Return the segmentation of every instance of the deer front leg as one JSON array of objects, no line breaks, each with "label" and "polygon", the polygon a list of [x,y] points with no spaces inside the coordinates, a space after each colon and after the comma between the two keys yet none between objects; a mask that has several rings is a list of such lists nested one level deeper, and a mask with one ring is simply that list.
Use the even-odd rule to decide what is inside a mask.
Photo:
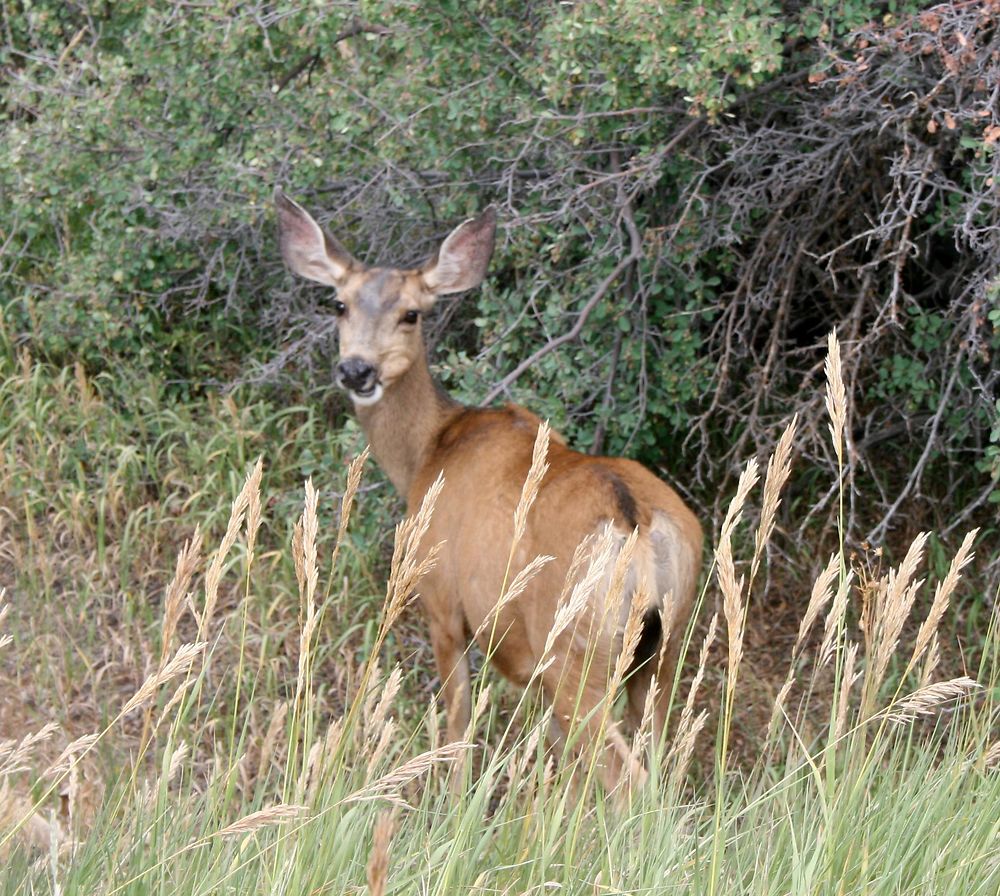
[{"label": "deer front leg", "polygon": [[[443,618],[430,616],[430,633],[445,704],[447,742],[452,743],[464,740],[471,718],[471,692],[470,669],[463,618],[451,616]],[[450,776],[450,788],[455,793],[460,793],[464,783],[465,757],[463,752],[452,765]]]},{"label": "deer front leg", "polygon": [[463,741],[471,716],[471,694],[470,671],[464,625],[461,617],[450,616],[444,619],[432,615],[430,619],[430,634],[446,709],[448,742]]}]

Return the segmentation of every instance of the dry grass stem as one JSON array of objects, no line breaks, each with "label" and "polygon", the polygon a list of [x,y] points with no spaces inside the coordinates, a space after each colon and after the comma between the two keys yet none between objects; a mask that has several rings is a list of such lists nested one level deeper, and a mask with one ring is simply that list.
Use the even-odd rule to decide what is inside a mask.
[{"label": "dry grass stem", "polygon": [[[6,592],[6,588],[0,588],[0,625],[3,625],[6,617],[9,611],[9,604],[4,602]],[[11,635],[7,634],[0,634],[0,650],[11,643],[13,639]]]},{"label": "dry grass stem", "polygon": [[301,523],[301,563],[297,565],[297,570],[301,567],[301,582],[305,589],[300,591],[300,600],[302,624],[300,629],[298,663],[296,686],[296,700],[303,692],[307,681],[311,651],[312,638],[319,621],[319,616],[316,609],[316,592],[318,580],[317,538],[318,534],[318,494],[310,477],[305,484],[305,500]]},{"label": "dry grass stem", "polygon": [[226,558],[235,542],[243,523],[245,515],[249,506],[251,493],[256,492],[258,502],[262,469],[262,458],[257,463],[247,476],[241,491],[233,503],[227,529],[219,548],[212,560],[206,573],[205,584],[205,601],[203,610],[200,615],[196,614],[199,626],[199,640],[206,640],[208,626],[213,618],[218,597],[218,591]]},{"label": "dry grass stem", "polygon": [[349,465],[344,493],[342,497],[338,530],[330,566],[331,570],[336,568],[339,552],[344,539],[351,515],[354,503],[361,481],[365,464],[370,454],[370,449],[366,446],[362,453],[354,458]]},{"label": "dry grass stem", "polygon": [[801,620],[793,650],[793,658],[798,655],[804,643],[806,637],[820,614],[833,595],[833,582],[839,573],[840,567],[840,555],[833,554],[827,565],[814,582],[806,611]]},{"label": "dry grass stem", "polygon": [[699,653],[698,667],[689,689],[685,704],[681,712],[680,718],[669,755],[674,758],[681,753],[681,745],[689,735],[694,722],[694,707],[698,691],[704,677],[710,651],[717,635],[719,616],[717,611],[713,615]]},{"label": "dry grass stem", "polygon": [[861,673],[855,674],[855,667],[859,645],[853,641],[846,649],[841,679],[839,685],[834,734],[834,740],[838,741],[846,730],[847,718],[849,710],[851,689]]},{"label": "dry grass stem", "polygon": [[514,515],[513,524],[513,536],[511,548],[512,554],[516,545],[520,543],[526,527],[527,515],[535,499],[542,480],[548,469],[546,459],[551,433],[550,427],[547,421],[543,421],[538,428],[533,448],[532,459]]},{"label": "dry grass stem", "polygon": [[281,701],[275,706],[267,729],[263,738],[257,764],[256,779],[260,780],[264,777],[269,767],[271,759],[275,754],[279,741],[283,736],[289,706],[288,701]]},{"label": "dry grass stem", "polygon": [[325,753],[328,758],[335,756],[340,747],[343,738],[344,728],[344,720],[342,716],[330,722],[324,737],[324,747]]},{"label": "dry grass stem", "polygon": [[973,558],[972,547],[979,530],[975,529],[966,535],[951,563],[945,577],[936,587],[931,607],[925,620],[921,626],[916,637],[914,649],[904,675],[914,668],[931,642],[949,605],[951,595],[955,589],[961,576],[961,571]]},{"label": "dry grass stem", "polygon": [[415,587],[420,578],[435,566],[441,544],[434,545],[421,553],[420,544],[429,527],[436,502],[444,486],[443,472],[428,489],[423,498],[418,512],[401,521],[396,527],[393,554],[386,594],[386,606],[382,627],[382,636],[391,629],[408,603],[415,595]]},{"label": "dry grass stem", "polygon": [[255,832],[264,828],[287,823],[305,817],[308,811],[308,807],[294,804],[278,804],[268,808],[251,813],[212,834],[211,837],[225,837],[242,835]]},{"label": "dry grass stem", "polygon": [[366,871],[369,896],[384,896],[386,882],[388,875],[388,866],[391,843],[396,827],[396,813],[391,810],[385,810],[379,814],[374,824],[372,836],[372,847]]},{"label": "dry grass stem", "polygon": [[192,537],[184,543],[177,558],[174,575],[165,593],[161,641],[161,653],[159,663],[161,668],[166,662],[172,646],[178,623],[184,609],[185,601],[189,599],[191,582],[200,562],[203,543],[203,535],[197,527]]},{"label": "dry grass stem", "polygon": [[43,777],[58,776],[68,773],[71,765],[77,760],[78,754],[89,752],[101,737],[100,733],[89,733],[78,738],[68,744],[55,760],[42,772]]},{"label": "dry grass stem", "polygon": [[[626,578],[630,572],[638,540],[638,526],[627,537],[621,545],[615,558],[607,586],[603,591],[603,605],[599,609],[601,613],[600,626],[620,629],[631,613],[638,598],[642,613],[646,612],[650,604],[652,596],[648,583],[641,584],[632,595],[626,595]],[[629,607],[623,615],[622,610],[626,597],[631,599]]]},{"label": "dry grass stem", "polygon": [[[305,799],[309,801],[314,800],[324,779],[324,773],[331,768],[342,741],[344,721],[341,716],[330,723],[324,736],[315,740],[310,749],[296,783],[296,793],[300,795],[305,794]],[[395,728],[395,724],[390,721],[383,725],[381,738],[367,762],[372,769],[381,758],[381,753],[386,746]]]},{"label": "dry grass stem", "polygon": [[[655,710],[656,705],[660,692],[660,686],[655,677],[650,679],[643,705],[643,709],[638,727],[635,733],[630,759],[630,765],[634,765],[640,761],[640,757],[650,743],[653,743]],[[660,747],[660,740],[663,736],[664,731],[656,731],[656,746]]]},{"label": "dry grass stem", "polygon": [[503,610],[513,601],[520,596],[542,568],[555,558],[549,555],[540,555],[535,558],[517,574],[497,603],[486,616],[474,634],[476,639],[488,629],[492,629]]},{"label": "dry grass stem", "polygon": [[833,655],[839,634],[843,626],[850,590],[853,583],[853,571],[848,571],[841,581],[825,621],[824,633],[819,652],[816,666],[817,670],[827,664]]},{"label": "dry grass stem", "polygon": [[828,338],[828,354],[825,364],[825,370],[827,385],[826,407],[831,420],[830,431],[838,462],[843,464],[843,445],[847,411],[846,391],[843,379],[840,346],[835,331],[831,331]]},{"label": "dry grass stem", "polygon": [[343,802],[355,802],[376,799],[386,799],[390,801],[405,804],[400,792],[401,788],[438,765],[449,765],[461,758],[473,746],[470,742],[456,741],[418,755],[346,797]]},{"label": "dry grass stem", "polygon": [[260,493],[260,486],[262,475],[263,457],[259,456],[250,477],[253,483],[248,493],[246,524],[247,552],[247,563],[249,567],[253,562],[257,535],[262,521],[262,507]]},{"label": "dry grass stem", "polygon": [[388,716],[391,707],[401,687],[402,673],[401,667],[397,664],[388,677],[380,695],[377,703],[365,723],[366,731],[371,732],[382,727],[383,723]]},{"label": "dry grass stem", "polygon": [[926,653],[919,681],[919,686],[924,687],[930,683],[940,661],[940,648],[937,634],[932,635],[930,646]]},{"label": "dry grass stem", "polygon": [[0,741],[0,778],[29,768],[25,763],[37,746],[46,741],[58,730],[58,726],[51,722],[46,724],[39,730],[23,737],[20,741],[13,739]]},{"label": "dry grass stem", "polygon": [[746,607],[742,597],[744,581],[743,577],[737,579],[732,549],[732,535],[742,515],[743,508],[751,490],[759,480],[759,468],[755,459],[751,458],[741,474],[736,492],[729,505],[719,536],[716,552],[716,574],[723,597],[723,609],[727,624],[728,638],[727,694],[730,699],[735,688],[738,670],[742,658]]},{"label": "dry grass stem", "polygon": [[[301,518],[295,522],[293,529],[291,542],[292,554],[299,595],[304,595],[306,586],[305,556],[303,546],[303,530]],[[300,627],[304,620],[300,618]]]},{"label": "dry grass stem", "polygon": [[779,439],[774,452],[769,460],[764,484],[761,515],[755,538],[755,549],[749,579],[751,586],[755,578],[765,549],[770,540],[775,524],[777,511],[780,505],[780,496],[790,474],[792,450],[797,427],[797,415],[795,415]]},{"label": "dry grass stem", "polygon": [[594,537],[584,538],[575,548],[574,554],[564,579],[557,607],[561,607],[570,600],[573,589],[583,574],[583,570],[588,561],[592,559],[594,546]]},{"label": "dry grass stem", "polygon": [[716,552],[718,581],[723,595],[723,609],[727,625],[728,645],[727,678],[727,693],[731,695],[735,688],[737,672],[743,656],[744,618],[744,609],[742,598],[743,577],[736,578],[730,538],[721,539]]},{"label": "dry grass stem", "polygon": [[471,713],[468,725],[466,726],[465,739],[471,743],[473,739],[473,735],[479,720],[485,712],[490,701],[490,691],[489,687],[484,685],[479,692]]},{"label": "dry grass stem", "polygon": [[190,746],[185,742],[180,742],[171,753],[165,780],[168,785],[174,781],[178,775],[184,763],[190,755]]},{"label": "dry grass stem", "polygon": [[194,662],[207,646],[207,642],[197,642],[182,645],[164,667],[148,677],[137,691],[126,703],[119,714],[119,718],[123,717],[153,697],[161,686],[179,675],[188,671]]},{"label": "dry grass stem", "polygon": [[378,740],[367,758],[367,765],[370,771],[376,769],[384,756],[393,740],[397,730],[397,726],[394,720],[388,719],[383,721]]},{"label": "dry grass stem", "polygon": [[708,710],[702,710],[692,721],[682,737],[671,752],[674,760],[670,773],[671,780],[677,789],[682,785],[688,770],[698,736],[705,726],[708,716]]},{"label": "dry grass stem", "polygon": [[897,570],[890,570],[888,577],[879,583],[878,594],[873,621],[872,650],[866,675],[864,704],[866,711],[870,711],[876,694],[881,686],[890,661],[897,649],[900,635],[918,591],[923,584],[922,580],[912,581],[922,560],[929,533],[918,533]]},{"label": "dry grass stem", "polygon": [[154,730],[160,726],[169,716],[171,711],[178,705],[187,693],[196,683],[194,678],[186,678],[180,682],[172,695],[165,705],[162,713],[154,726]]},{"label": "dry grass stem", "polygon": [[512,750],[510,758],[507,763],[506,774],[509,783],[508,794],[512,793],[515,787],[519,786],[530,761],[534,758],[543,731],[547,730],[551,716],[551,709],[548,708],[540,721],[533,725],[521,748]]},{"label": "dry grass stem", "polygon": [[303,608],[306,619],[315,613],[315,598],[318,581],[318,554],[317,549],[318,527],[318,493],[310,477],[306,481],[304,487],[305,494],[302,518],[302,539],[303,567],[305,578],[304,604]]},{"label": "dry grass stem", "polygon": [[731,500],[719,533],[727,533],[730,537],[738,522],[747,499],[750,492],[759,480],[759,466],[755,458],[750,458],[741,474],[737,486],[736,492]]},{"label": "dry grass stem", "polygon": [[[622,637],[622,646],[615,663],[609,690],[609,697],[612,701],[622,681],[631,664],[643,630],[643,620],[650,603],[651,595],[648,583],[643,578],[639,583],[632,597]],[[622,590],[621,584],[618,591]]]},{"label": "dry grass stem", "polygon": [[[834,553],[826,566],[814,581],[806,611],[800,623],[785,680],[778,693],[774,703],[765,741],[770,743],[777,732],[780,721],[784,716],[785,703],[795,681],[797,662],[806,639],[816,620],[833,595],[833,582],[840,570],[840,556]],[[827,621],[831,647],[836,630],[836,619],[831,618]],[[845,610],[847,593],[845,589],[843,597]]]},{"label": "dry grass stem", "polygon": [[771,745],[778,731],[780,721],[785,718],[785,703],[795,681],[794,666],[789,671],[785,680],[777,695],[773,705],[772,712],[764,742]]},{"label": "dry grass stem", "polygon": [[190,755],[190,748],[186,742],[181,742],[170,752],[168,767],[166,771],[159,780],[147,781],[140,796],[142,804],[148,809],[155,804],[160,789],[168,787],[177,777]]},{"label": "dry grass stem", "polygon": [[876,719],[882,717],[899,724],[904,724],[913,720],[919,716],[932,713],[946,703],[960,699],[979,687],[978,681],[963,676],[948,681],[931,684],[921,688],[897,701],[877,715]]},{"label": "dry grass stem", "polygon": [[[605,578],[613,557],[617,540],[612,529],[609,525],[600,537],[595,540],[591,538],[585,539],[590,553],[590,563],[581,578],[573,584],[567,600],[561,600],[556,612],[553,623],[540,656],[540,665],[554,646],[556,640],[590,603],[597,587]],[[564,587],[563,597],[567,593]]]}]

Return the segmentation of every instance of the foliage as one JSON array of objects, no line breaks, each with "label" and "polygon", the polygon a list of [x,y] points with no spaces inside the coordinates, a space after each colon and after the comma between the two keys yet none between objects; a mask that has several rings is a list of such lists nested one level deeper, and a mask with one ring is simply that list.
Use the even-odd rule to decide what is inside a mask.
[{"label": "foliage", "polygon": [[[980,587],[954,614],[982,698],[967,703],[968,680],[929,682],[954,630],[922,623],[909,661],[912,626],[885,637],[920,589],[900,571],[867,575],[844,542],[936,519],[944,533],[929,545],[943,603],[926,594],[913,605],[943,612],[957,580],[943,544],[996,501],[1000,484],[998,158],[998,0],[926,4],[843,0],[678,4],[623,0],[587,4],[352,0],[224,4],[3,0],[0,13],[0,557],[0,674],[5,682],[0,749],[0,889],[12,893],[360,892],[372,826],[385,800],[408,804],[383,862],[394,892],[646,891],[788,893],[996,890],[996,790],[997,596]],[[421,751],[442,747],[428,648],[411,613],[389,625],[376,615],[397,507],[378,478],[362,488],[350,528],[338,535],[341,467],[362,441],[340,403],[325,407],[333,325],[328,296],[284,275],[275,246],[271,190],[278,183],[312,209],[365,261],[418,262],[458,220],[494,202],[503,222],[490,280],[476,295],[442,303],[432,331],[438,374],[463,400],[521,399],[586,448],[637,455],[681,485],[711,526],[744,458],[774,441],[778,421],[799,412],[800,478],[778,521],[785,532],[816,532],[789,564],[812,564],[835,543],[824,630],[791,649],[788,690],[750,685],[707,648],[685,729],[708,758],[689,775],[679,741],[650,786],[620,811],[579,783],[569,756],[550,766],[537,713],[485,676],[487,707],[463,796],[451,798],[442,771],[406,779]],[[831,447],[819,384],[827,332],[836,328],[844,341],[847,432]],[[228,512],[244,471],[265,454],[256,545]],[[316,578],[307,577],[298,489],[309,474],[319,483]],[[773,562],[728,620],[730,639],[781,577],[793,596],[796,575]],[[202,643],[140,709],[123,710],[184,640]],[[218,544],[233,529],[226,551],[197,550],[184,588],[169,586],[183,542]],[[996,570],[991,517],[978,562]],[[222,582],[208,613],[210,564]]]},{"label": "foliage", "polygon": [[[307,483],[304,510],[292,525],[279,452],[273,464],[251,464],[246,480],[215,479],[209,499],[236,494],[228,518],[213,526],[220,544],[186,543],[161,601],[139,624],[72,629],[73,652],[94,660],[61,686],[76,699],[52,702],[59,725],[24,724],[15,739],[0,742],[0,891],[12,894],[362,893],[506,893],[619,891],[706,894],[994,892],[1000,884],[995,809],[1000,793],[1000,746],[994,736],[1000,678],[997,610],[982,628],[980,661],[956,679],[941,676],[939,647],[947,641],[944,610],[966,585],[975,532],[950,556],[933,561],[941,578],[914,634],[902,632],[922,581],[927,535],[917,537],[900,566],[856,583],[848,555],[835,553],[816,585],[787,662],[786,684],[763,702],[772,719],[756,733],[751,756],[738,766],[729,735],[750,720],[748,664],[759,646],[743,639],[758,566],[739,580],[724,573],[739,538],[764,550],[771,522],[742,531],[743,496],[733,500],[716,554],[727,622],[697,631],[695,675],[677,684],[680,709],[664,745],[653,746],[648,728],[636,731],[635,755],[649,755],[651,779],[631,793],[601,794],[594,785],[603,734],[583,742],[570,726],[565,748],[544,743],[551,719],[522,697],[505,713],[505,691],[480,674],[469,742],[443,744],[436,703],[387,648],[413,596],[404,572],[420,562],[420,534],[400,532],[389,589],[359,652],[356,604],[339,596],[360,583],[349,545],[369,513],[356,463],[343,478],[341,527],[320,525],[330,508]],[[23,672],[61,662],[49,625],[63,608],[32,615],[20,601],[0,610],[0,671],[16,666],[32,694],[40,676]],[[34,408],[45,402],[73,415],[61,393],[86,388],[72,374],[0,355],[9,384],[2,400],[25,413],[1,444],[6,459],[29,432]],[[792,433],[764,480],[762,504],[777,508]],[[109,419],[96,398],[76,422],[80,434],[108,440]],[[58,521],[88,510],[62,507],[34,536],[37,547],[59,548]],[[123,480],[106,466],[93,473],[93,489],[109,496]],[[77,550],[77,563],[95,571],[95,596],[115,575]],[[136,571],[146,560],[122,543],[119,556]],[[119,688],[115,675],[131,663],[140,674]],[[101,712],[80,713],[81,694],[92,695]],[[132,537],[155,538],[158,526],[145,523]],[[45,471],[62,488],[70,469]],[[859,628],[847,615],[855,603],[863,609]],[[78,621],[99,599],[70,612]],[[206,435],[226,420],[200,422]],[[756,461],[745,469],[752,490]]]},{"label": "foliage", "polygon": [[[940,488],[972,513],[985,485],[982,453],[996,396],[996,206],[990,199],[997,172],[996,3],[950,3],[914,13],[909,5],[824,0],[792,5],[756,0],[688,6],[632,0],[585,4],[352,2],[231,4],[209,8],[160,0],[97,5],[38,0],[4,4],[1,61],[8,85],[0,105],[6,136],[0,152],[0,281],[13,338],[60,365],[81,359],[90,373],[125,365],[161,374],[171,391],[190,395],[224,384],[325,377],[335,327],[324,294],[285,278],[274,247],[271,189],[279,183],[318,214],[364,259],[408,263],[424,258],[454,223],[491,201],[501,207],[502,231],[490,281],[477,295],[446,304],[435,331],[442,379],[469,402],[512,396],[547,416],[577,444],[695,473],[681,484],[703,505],[712,501],[750,444],[766,445],[793,410],[815,421],[820,410],[812,388],[823,336],[834,325],[845,339],[849,386],[857,393],[851,473],[880,461],[874,450],[888,441],[915,472],[904,498]],[[899,520],[884,487],[851,502],[851,513],[881,540]],[[810,460],[830,465],[815,426],[802,436]],[[576,339],[556,341],[578,323]]]}]

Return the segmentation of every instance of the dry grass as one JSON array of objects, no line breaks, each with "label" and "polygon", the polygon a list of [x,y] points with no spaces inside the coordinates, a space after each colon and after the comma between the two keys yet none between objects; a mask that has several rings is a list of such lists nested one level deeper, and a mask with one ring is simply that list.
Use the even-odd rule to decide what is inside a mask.
[{"label": "dry grass", "polygon": [[[608,703],[602,710],[603,733],[574,755],[545,750],[545,718],[525,712],[529,699],[481,685],[466,741],[443,745],[430,675],[399,659],[420,578],[435,561],[436,546],[423,544],[440,482],[432,488],[418,513],[399,523],[381,611],[369,604],[370,623],[361,620],[351,578],[335,566],[353,559],[350,515],[359,493],[364,456],[350,464],[335,526],[324,521],[324,499],[308,479],[301,518],[276,540],[262,460],[252,464],[226,515],[214,521],[219,546],[205,564],[204,527],[178,539],[176,562],[159,564],[162,581],[150,619],[116,627],[111,638],[126,672],[119,687],[106,688],[115,667],[94,660],[106,644],[74,639],[90,678],[80,685],[104,714],[104,725],[85,713],[85,730],[75,730],[65,710],[48,724],[40,717],[58,703],[19,708],[17,735],[0,742],[0,850],[61,847],[92,835],[93,810],[109,800],[156,814],[176,802],[199,819],[191,794],[204,794],[209,810],[171,854],[210,852],[214,841],[292,836],[351,806],[432,806],[439,769],[463,764],[481,727],[487,747],[459,810],[482,822],[487,813],[524,822],[527,805],[552,814],[554,797],[575,770],[577,793],[585,794],[606,742],[617,742],[637,767],[651,749],[651,702],[632,742],[624,740]],[[852,743],[888,743],[889,731],[967,703],[978,686],[969,674],[951,674],[957,660],[948,653],[947,610],[973,560],[974,532],[967,535],[930,596],[922,591],[928,536],[919,534],[897,566],[873,576],[839,552],[823,565],[811,586],[786,582],[771,568],[765,595],[755,592],[782,512],[782,492],[790,476],[794,420],[768,464],[753,536],[741,524],[753,510],[760,465],[748,462],[720,530],[715,572],[721,612],[703,614],[679,692],[681,705],[668,747],[658,759],[672,807],[712,786],[725,795],[726,767],[750,774],[784,755],[789,768],[846,758]],[[546,648],[571,627],[594,624],[587,614],[618,611],[629,550],[606,535],[576,552]],[[367,874],[369,893],[383,893],[390,878],[389,845],[398,856],[399,820],[382,818],[374,828]],[[35,662],[54,642],[41,637],[45,620],[34,619],[26,642],[0,628],[0,662],[11,683],[19,680],[10,654]],[[637,599],[626,622],[623,651],[611,673],[616,687],[627,670],[645,602]],[[544,471],[548,433],[541,433],[518,513],[526,516]],[[44,542],[44,532],[26,523],[3,531],[6,557]],[[540,557],[510,574],[500,601],[511,600],[550,558]],[[583,797],[561,822],[568,832],[591,822],[592,803]],[[967,761],[984,770],[997,762],[995,738],[986,738]],[[716,804],[716,865],[721,875],[725,799]],[[0,623],[20,635],[24,619],[0,607]],[[812,753],[829,719],[830,754]],[[711,766],[704,758],[713,721],[718,721]],[[831,409],[837,413],[836,368],[831,361]],[[96,592],[89,592],[76,612],[100,603]],[[598,602],[594,595],[610,582],[612,594]],[[727,624],[724,644],[717,637],[720,615]],[[15,581],[10,593],[22,594],[26,582]],[[53,695],[70,691],[69,675]],[[713,586],[702,602],[717,600]],[[844,438],[835,419],[833,438]]]}]

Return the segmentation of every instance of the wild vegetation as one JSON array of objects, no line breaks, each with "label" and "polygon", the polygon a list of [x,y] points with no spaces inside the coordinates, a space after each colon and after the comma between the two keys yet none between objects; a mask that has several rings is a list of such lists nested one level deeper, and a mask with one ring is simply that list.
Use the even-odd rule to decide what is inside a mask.
[{"label": "wild vegetation", "polygon": [[[751,598],[791,465],[795,423],[781,437],[764,477],[761,518],[752,536],[740,536],[745,505],[761,478],[756,460],[747,462],[721,527],[708,591],[719,588],[722,606],[693,644],[694,674],[679,685],[671,743],[648,757],[653,775],[642,790],[594,794],[599,739],[580,756],[546,754],[547,719],[525,699],[504,710],[496,681],[479,678],[473,719],[463,742],[444,743],[435,700],[414,698],[419,686],[410,664],[382,665],[420,574],[417,549],[433,509],[432,502],[398,527],[385,597],[366,638],[350,632],[361,590],[345,575],[365,456],[357,457],[346,473],[338,525],[321,526],[319,494],[310,480],[287,548],[270,548],[262,460],[253,464],[235,500],[218,547],[207,552],[197,531],[183,546],[146,643],[145,677],[111,698],[114,645],[104,666],[72,677],[103,690],[91,700],[105,712],[72,740],[57,724],[26,731],[0,745],[3,803],[4,893],[432,892],[639,892],[994,892],[1000,880],[995,812],[1000,754],[995,736],[998,663],[996,613],[990,620],[973,675],[940,678],[940,626],[972,554],[975,531],[964,538],[912,637],[902,637],[922,582],[928,536],[917,536],[899,565],[876,579],[857,582],[842,550],[832,555],[812,588],[769,723],[758,733],[756,762],[737,761],[730,743],[744,693],[744,642]],[[838,344],[831,336],[828,393],[834,454],[843,457],[846,410]],[[17,667],[16,650],[36,662],[56,645],[3,637],[4,661]],[[30,629],[30,609],[17,594],[15,631]],[[458,797],[447,785],[453,765],[463,770],[467,785]],[[710,687],[723,695],[712,717],[701,702]],[[733,545],[753,545],[739,576]],[[637,757],[648,752],[648,723],[633,742]],[[84,622],[87,594],[82,599],[66,616]],[[724,642],[724,662],[710,663],[715,640]],[[53,551],[56,541],[40,534],[31,543]],[[10,378],[27,388],[28,368]],[[823,691],[826,713],[809,696]],[[36,678],[28,689],[56,686]]]},{"label": "wild vegetation", "polygon": [[[995,0],[938,4],[832,2],[509,4],[72,2],[3,0],[0,20],[0,718],[0,889],[4,894],[427,893],[995,893],[1000,889],[996,501],[1000,499],[998,121],[1000,6]],[[392,530],[401,512],[328,375],[335,327],[327,293],[297,285],[281,271],[270,196],[276,183],[317,211],[364,261],[417,262],[459,221],[493,203],[501,226],[488,283],[432,320],[435,372],[462,401],[520,400],[583,448],[638,457],[683,489],[714,544],[662,753],[649,756],[650,786],[609,796],[592,777],[594,756],[549,755],[543,711],[483,669],[476,676],[476,715],[462,743],[446,744],[426,631],[411,601],[421,517]],[[466,777],[461,797],[448,792],[454,768]]]}]

